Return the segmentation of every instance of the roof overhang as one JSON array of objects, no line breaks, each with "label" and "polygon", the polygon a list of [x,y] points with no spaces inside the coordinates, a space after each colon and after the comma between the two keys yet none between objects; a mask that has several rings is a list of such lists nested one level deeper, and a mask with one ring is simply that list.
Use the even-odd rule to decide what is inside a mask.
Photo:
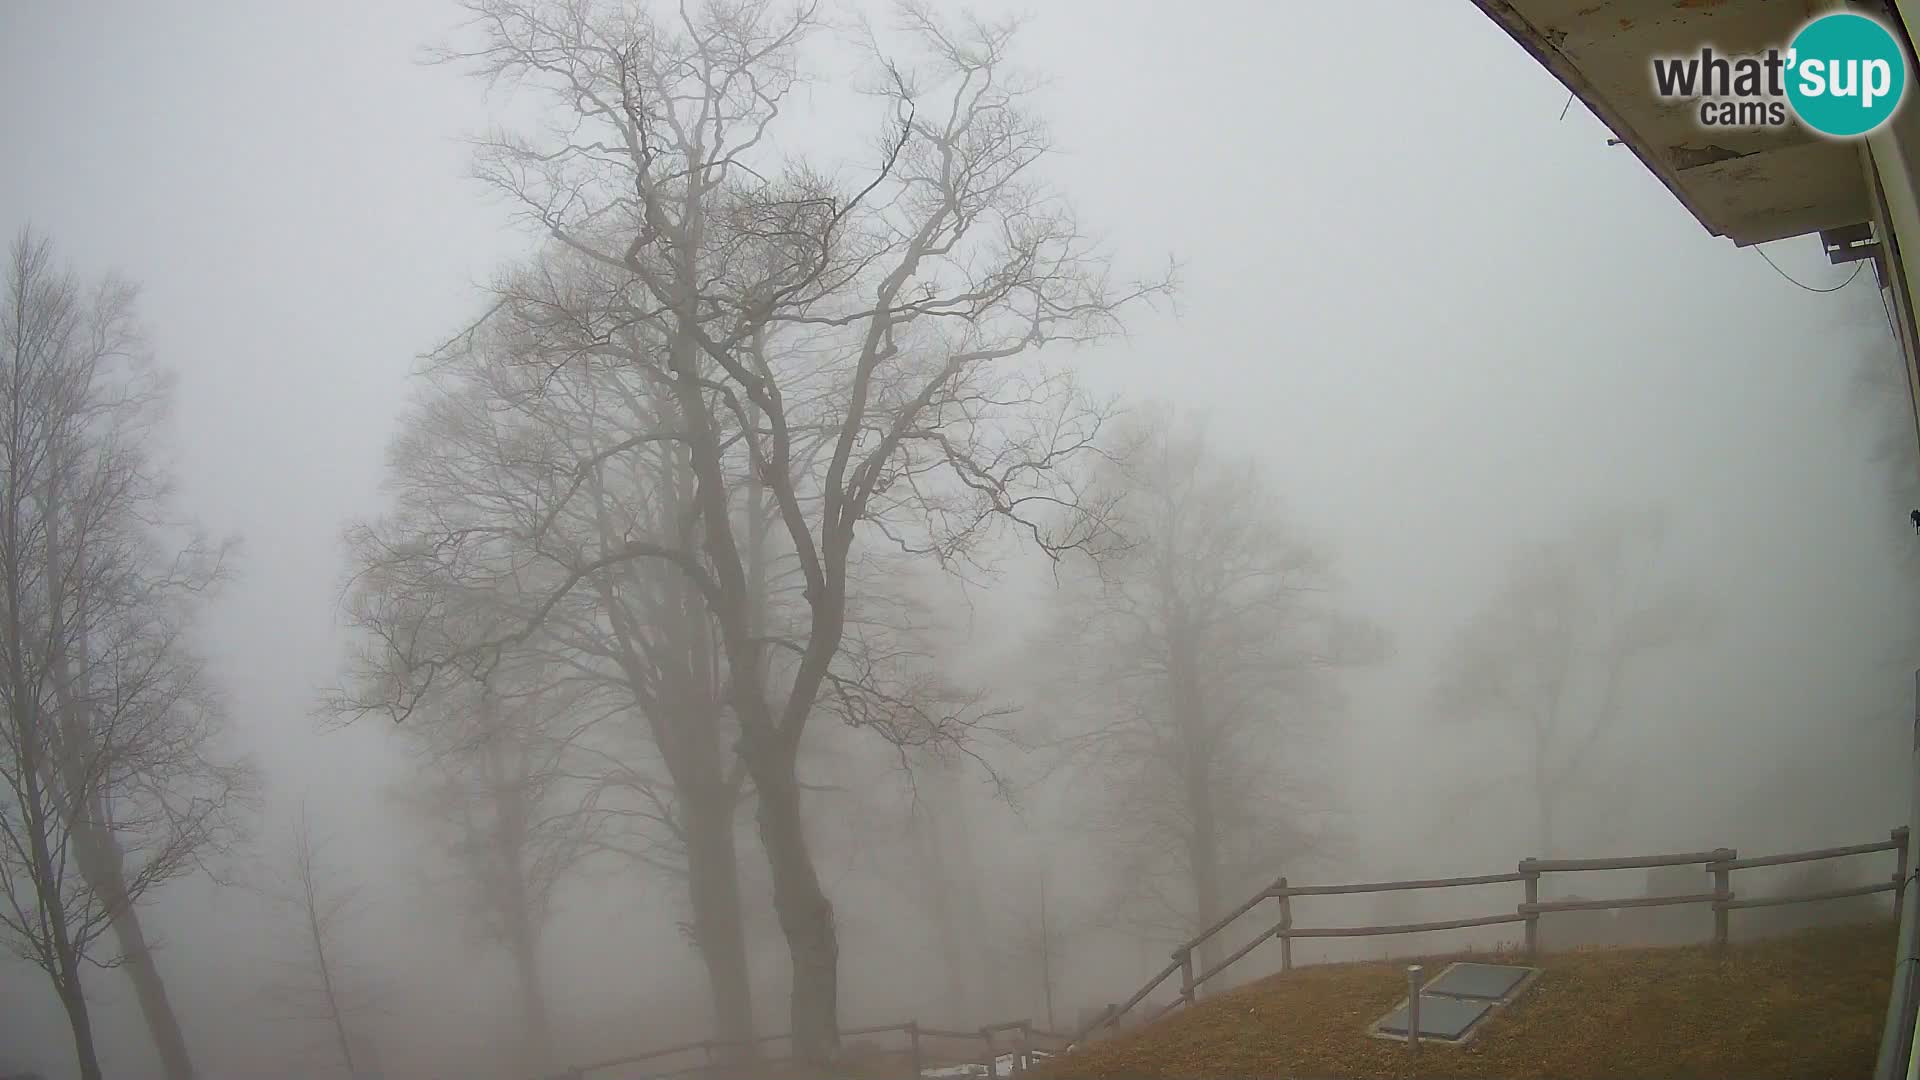
[{"label": "roof overhang", "polygon": [[1744,246],[1868,221],[1872,213],[1858,144],[1823,138],[1793,121],[1786,128],[1711,130],[1700,126],[1695,103],[1662,100],[1654,96],[1651,57],[1696,54],[1704,44],[1731,56],[1784,46],[1813,13],[1834,6],[1821,0],[1473,0],[1477,5],[1584,102],[1709,231]]}]

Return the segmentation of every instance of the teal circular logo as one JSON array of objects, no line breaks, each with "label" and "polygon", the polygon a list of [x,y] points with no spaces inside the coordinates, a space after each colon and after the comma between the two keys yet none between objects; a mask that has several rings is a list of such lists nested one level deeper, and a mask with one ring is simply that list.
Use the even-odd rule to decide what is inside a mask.
[{"label": "teal circular logo", "polygon": [[1849,137],[1868,134],[1889,119],[1902,99],[1907,75],[1904,51],[1893,35],[1875,19],[1852,13],[1836,13],[1815,19],[1802,28],[1789,45],[1787,91],[1789,103],[1801,121],[1816,131],[1833,137]]}]

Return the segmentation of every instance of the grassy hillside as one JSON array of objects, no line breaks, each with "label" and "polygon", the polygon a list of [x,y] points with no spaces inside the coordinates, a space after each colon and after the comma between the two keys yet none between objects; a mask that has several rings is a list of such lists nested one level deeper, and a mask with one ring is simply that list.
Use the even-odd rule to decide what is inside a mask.
[{"label": "grassy hillside", "polygon": [[[1523,998],[1499,1014],[1464,1048],[1425,1043],[1416,1060],[1402,1044],[1368,1037],[1367,1027],[1405,996],[1404,964],[1372,963],[1305,968],[1232,990],[1136,1032],[1089,1047],[1033,1073],[1036,1080],[1235,1077],[1364,1078],[1435,1077],[1517,1078],[1833,1078],[1865,1076],[1871,1073],[1893,969],[1894,929],[1884,923],[1809,931],[1770,941],[1734,945],[1720,958],[1708,947],[1587,950],[1544,957],[1542,976]],[[1437,974],[1452,956],[1424,960],[1429,978]]]}]

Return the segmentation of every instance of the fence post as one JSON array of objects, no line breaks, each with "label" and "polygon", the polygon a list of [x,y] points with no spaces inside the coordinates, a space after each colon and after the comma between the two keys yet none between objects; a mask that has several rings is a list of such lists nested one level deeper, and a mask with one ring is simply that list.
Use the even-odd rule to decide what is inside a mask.
[{"label": "fence post", "polygon": [[[1730,870],[1721,867],[1714,870],[1714,890],[1716,899],[1713,905],[1715,921],[1714,928],[1714,943],[1716,947],[1725,947],[1729,940],[1729,910],[1725,905],[1732,897],[1730,886]],[[1720,849],[1715,852],[1717,862],[1723,863],[1735,859],[1738,853],[1731,849]]]},{"label": "fence post", "polygon": [[1182,980],[1181,998],[1186,1006],[1194,1005],[1196,993],[1191,944],[1181,947],[1175,955],[1181,962]]},{"label": "fence post", "polygon": [[1528,910],[1527,906],[1536,905],[1539,901],[1539,871],[1532,868],[1535,859],[1527,858],[1520,862],[1518,872],[1525,875],[1524,886],[1525,892],[1522,913],[1525,917],[1525,950],[1529,959],[1537,959],[1539,944],[1539,915],[1537,911]]},{"label": "fence post", "polygon": [[1285,932],[1291,930],[1293,924],[1287,878],[1282,876],[1275,885],[1280,905],[1281,955],[1283,972],[1292,970],[1292,937]]},{"label": "fence post", "polygon": [[1029,1056],[1031,1052],[1031,1023],[1023,1020],[1019,1029],[1019,1042],[1015,1052],[1015,1065],[1020,1075],[1024,1075],[1031,1066],[1031,1062]]},{"label": "fence post", "polygon": [[1904,895],[1910,870],[1908,863],[1908,844],[1909,832],[1905,826],[1892,830],[1891,839],[1896,845],[1897,860],[1894,897],[1896,915],[1901,911],[1904,903]]},{"label": "fence post", "polygon": [[919,1080],[923,1071],[923,1063],[919,1024],[915,1021],[911,1021],[906,1025],[910,1046],[910,1056],[913,1080]]},{"label": "fence post", "polygon": [[986,1045],[986,1071],[987,1080],[998,1080],[997,1057],[994,1049],[992,1032],[984,1027],[981,1031],[981,1035]]}]

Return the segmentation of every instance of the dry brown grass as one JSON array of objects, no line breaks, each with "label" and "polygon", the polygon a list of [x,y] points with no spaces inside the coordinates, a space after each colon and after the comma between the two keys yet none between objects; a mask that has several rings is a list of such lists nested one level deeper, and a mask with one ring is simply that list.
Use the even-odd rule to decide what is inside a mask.
[{"label": "dry brown grass", "polygon": [[[1734,945],[1721,957],[1708,947],[1593,950],[1546,956],[1541,977],[1521,999],[1490,1020],[1464,1048],[1425,1043],[1416,1060],[1404,1044],[1368,1037],[1368,1026],[1405,996],[1404,964],[1346,964],[1301,969],[1233,990],[1136,1032],[1098,1043],[1033,1073],[1034,1080],[1108,1080],[1114,1078],[1304,1077],[1318,1080],[1427,1077],[1522,1078],[1740,1078],[1744,1080],[1832,1080],[1871,1074],[1893,968],[1894,928],[1884,923],[1809,931],[1769,941]],[[1459,956],[1424,960],[1430,976]]]}]

